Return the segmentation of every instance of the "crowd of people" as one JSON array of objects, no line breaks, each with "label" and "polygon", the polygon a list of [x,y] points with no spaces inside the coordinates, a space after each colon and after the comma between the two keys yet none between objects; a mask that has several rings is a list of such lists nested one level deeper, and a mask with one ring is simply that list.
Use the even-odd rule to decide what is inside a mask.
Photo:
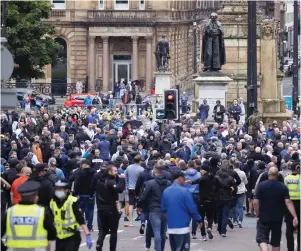
[{"label": "crowd of people", "polygon": [[[294,251],[294,227],[300,228],[298,224],[300,217],[300,123],[296,117],[283,122],[275,121],[266,128],[260,121],[260,130],[253,135],[249,135],[243,118],[230,116],[226,120],[221,116],[222,108],[215,108],[215,122],[212,126],[207,124],[207,117],[200,117],[202,123],[195,123],[188,110],[181,118],[180,144],[177,144],[176,127],[174,121],[164,121],[159,127],[157,122],[144,111],[139,116],[135,111],[123,117],[114,106],[105,111],[97,109],[90,102],[88,107],[71,107],[49,114],[45,107],[35,111],[1,113],[1,209],[2,217],[1,236],[7,235],[6,245],[9,251],[21,248],[39,248],[46,251],[48,241],[56,240],[56,251],[78,250],[81,242],[80,229],[85,233],[87,247],[92,248],[91,231],[97,227],[99,232],[95,250],[102,251],[105,236],[110,233],[110,251],[116,251],[118,226],[122,220],[127,227],[134,227],[135,221],[140,223],[139,234],[145,234],[145,249],[150,250],[152,237],[156,251],[163,251],[168,237],[172,251],[188,251],[190,247],[190,237],[204,241],[215,239],[215,224],[221,237],[227,237],[227,228],[244,228],[244,217],[258,217],[256,239],[262,251],[267,251],[269,242],[275,251],[280,250],[281,230],[283,220],[285,216],[287,245],[288,251]],[[96,203],[98,226],[93,226],[94,208]],[[236,100],[232,109],[238,109]],[[300,238],[298,238],[298,251],[300,250]],[[270,230],[272,234],[271,242],[269,238]]]}]

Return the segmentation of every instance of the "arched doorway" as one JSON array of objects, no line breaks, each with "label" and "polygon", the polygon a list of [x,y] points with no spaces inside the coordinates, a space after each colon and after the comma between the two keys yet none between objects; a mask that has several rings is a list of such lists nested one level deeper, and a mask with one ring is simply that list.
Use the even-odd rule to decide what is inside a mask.
[{"label": "arched doorway", "polygon": [[51,68],[51,75],[52,91],[53,95],[61,95],[59,96],[65,95],[66,91],[67,83],[67,46],[66,42],[63,38],[57,37],[59,38],[55,38],[55,41],[61,45],[61,49],[59,53],[53,58]]}]

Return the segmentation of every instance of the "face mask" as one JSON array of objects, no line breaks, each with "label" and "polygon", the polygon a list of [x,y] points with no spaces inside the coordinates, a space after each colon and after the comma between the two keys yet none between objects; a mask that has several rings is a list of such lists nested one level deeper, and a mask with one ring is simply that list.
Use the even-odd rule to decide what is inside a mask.
[{"label": "face mask", "polygon": [[64,191],[55,191],[55,196],[60,199],[62,199],[66,197],[66,195]]}]

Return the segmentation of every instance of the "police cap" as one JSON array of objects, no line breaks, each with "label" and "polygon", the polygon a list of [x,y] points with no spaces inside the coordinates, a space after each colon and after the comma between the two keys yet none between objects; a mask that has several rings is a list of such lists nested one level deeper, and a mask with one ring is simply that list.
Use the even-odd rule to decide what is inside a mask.
[{"label": "police cap", "polygon": [[40,183],[35,181],[29,180],[31,181],[27,181],[21,185],[20,185],[18,189],[17,189],[20,194],[24,196],[34,195],[38,193],[38,189],[40,188]]}]

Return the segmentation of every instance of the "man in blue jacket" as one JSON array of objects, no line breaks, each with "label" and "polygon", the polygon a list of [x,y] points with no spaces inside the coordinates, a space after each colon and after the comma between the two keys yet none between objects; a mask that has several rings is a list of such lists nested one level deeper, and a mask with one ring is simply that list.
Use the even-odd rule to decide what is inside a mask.
[{"label": "man in blue jacket", "polygon": [[100,151],[101,160],[102,158],[105,161],[109,161],[110,159],[110,144],[106,139],[104,134],[100,135],[100,141],[98,147]]},{"label": "man in blue jacket", "polygon": [[188,189],[184,187],[185,182],[184,173],[180,171],[175,171],[173,174],[173,179],[174,181],[172,185],[164,190],[161,203],[161,208],[163,213],[167,213],[168,223],[168,230],[170,242],[171,250],[176,251],[190,251],[190,233],[189,226],[191,219],[196,220],[199,224],[201,221],[201,217],[198,212],[196,206],[194,202],[191,194]]}]

